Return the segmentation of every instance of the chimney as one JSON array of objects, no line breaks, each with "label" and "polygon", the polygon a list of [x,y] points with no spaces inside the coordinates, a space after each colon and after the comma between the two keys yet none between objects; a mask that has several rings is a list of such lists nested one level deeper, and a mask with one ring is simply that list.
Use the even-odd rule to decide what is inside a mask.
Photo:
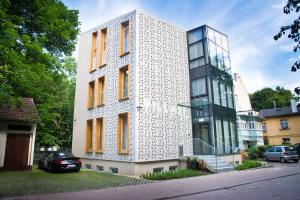
[{"label": "chimney", "polygon": [[298,112],[297,111],[297,107],[295,99],[293,99],[289,102],[291,102],[292,113]]}]

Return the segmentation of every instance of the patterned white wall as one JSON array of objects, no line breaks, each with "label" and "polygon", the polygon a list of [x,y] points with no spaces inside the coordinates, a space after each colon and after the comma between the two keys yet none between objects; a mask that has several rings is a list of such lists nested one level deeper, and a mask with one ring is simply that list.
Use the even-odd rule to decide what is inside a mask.
[{"label": "patterned white wall", "polygon": [[183,145],[185,155],[192,155],[192,131],[191,114],[189,108],[178,107],[178,103],[185,103],[190,101],[189,77],[186,38],[186,32],[164,22],[145,15],[140,13],[137,20],[138,24],[138,55],[137,59],[138,67],[138,103],[140,110],[138,113],[138,142],[137,161],[161,160],[174,159],[178,158],[179,149],[179,145]]},{"label": "patterned white wall", "polygon": [[[176,159],[179,152],[179,145],[183,145],[185,155],[192,155],[192,127],[190,109],[178,107],[177,103],[189,102],[189,77],[186,38],[186,32],[161,21],[133,11],[99,26],[94,29],[82,34],[80,38],[75,104],[72,148],[76,156],[94,159],[125,161],[131,162]],[[91,38],[92,32],[108,27],[108,62],[106,66],[90,74],[88,70],[90,59]],[[104,117],[104,154],[94,153],[87,154],[84,152],[86,123],[87,119],[94,119]],[[106,102],[104,107],[95,108],[87,111],[88,89],[88,83],[105,75],[106,79]],[[130,112],[129,155],[121,155],[117,153],[117,127],[118,113]],[[130,99],[125,101],[118,101],[118,69],[130,63]],[[124,57],[119,57],[120,24],[126,20],[130,20],[130,43],[131,49],[130,54]],[[98,87],[96,83],[96,92]],[[94,132],[94,141],[96,134]]]},{"label": "patterned white wall", "polygon": [[[118,98],[118,91],[119,69],[125,65],[130,64],[130,85],[134,87],[134,78],[133,74],[136,68],[135,61],[135,54],[136,50],[135,46],[136,38],[136,12],[134,11],[103,24],[81,35],[80,41],[78,67],[75,101],[73,140],[73,152],[81,157],[110,160],[129,161],[134,161],[135,144],[134,146],[135,130],[134,107],[135,88],[131,86],[129,92],[130,96],[129,100],[119,101]],[[108,60],[107,65],[101,68],[97,68],[95,72],[89,73],[88,68],[90,60],[90,53],[92,32],[102,30],[100,29],[107,28],[108,32]],[[94,119],[103,117],[104,121],[104,153],[84,153],[86,122],[89,119]],[[130,119],[129,154],[127,155],[118,154],[117,151],[118,131],[117,133],[118,113],[130,112]],[[97,91],[97,79],[105,75],[106,92],[106,101],[104,106],[98,107],[87,111],[88,89],[88,82],[96,80],[95,91]],[[119,56],[120,48],[120,24],[128,19],[130,23],[130,54],[122,57]],[[94,141],[96,141],[96,133],[94,129]],[[94,120],[94,127],[96,127],[96,120]]]}]

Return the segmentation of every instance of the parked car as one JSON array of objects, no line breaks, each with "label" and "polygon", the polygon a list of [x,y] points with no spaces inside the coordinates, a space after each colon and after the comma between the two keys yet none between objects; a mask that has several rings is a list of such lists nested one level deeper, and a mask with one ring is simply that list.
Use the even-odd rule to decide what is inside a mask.
[{"label": "parked car", "polygon": [[265,152],[263,156],[264,160],[269,161],[275,161],[275,160],[279,161],[283,163],[288,161],[291,160],[295,162],[299,162],[299,156],[296,151],[295,151],[293,147],[283,146],[273,146],[273,147],[269,149]]},{"label": "parked car", "polygon": [[294,148],[297,152],[300,157],[300,143],[297,143],[293,146]]},{"label": "parked car", "polygon": [[38,167],[41,169],[45,169],[50,172],[63,171],[72,171],[79,172],[82,165],[80,158],[76,157],[71,153],[62,151],[58,151],[56,152],[52,152],[45,157],[40,159],[39,162]]}]

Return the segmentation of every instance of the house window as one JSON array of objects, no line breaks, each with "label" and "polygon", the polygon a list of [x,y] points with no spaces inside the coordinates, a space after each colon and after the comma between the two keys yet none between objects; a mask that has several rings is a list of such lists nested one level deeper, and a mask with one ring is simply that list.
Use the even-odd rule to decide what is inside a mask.
[{"label": "house window", "polygon": [[267,132],[267,126],[265,122],[264,124],[263,122],[262,127],[263,132]]},{"label": "house window", "polygon": [[129,52],[129,21],[128,21],[121,23],[121,32],[120,37],[121,35],[120,42],[120,54],[121,56]]},{"label": "house window", "polygon": [[102,77],[98,79],[98,92],[97,105],[100,106],[105,104],[105,77]]},{"label": "house window", "polygon": [[110,172],[113,173],[118,173],[118,168],[110,167]]},{"label": "house window", "polygon": [[103,166],[99,166],[97,165],[96,167],[98,171],[104,171],[104,167]]},{"label": "house window", "polygon": [[207,93],[206,88],[206,78],[204,77],[194,80],[193,79],[191,83],[192,85],[192,97],[200,96],[201,95],[205,95]]},{"label": "house window", "polygon": [[129,74],[128,65],[124,67],[122,67],[119,71],[119,99],[121,99],[128,98],[129,96]]},{"label": "house window", "polygon": [[281,119],[280,122],[280,128],[283,129],[288,129],[288,120],[286,119]]},{"label": "house window", "polygon": [[88,120],[87,122],[86,137],[86,152],[92,152],[93,142],[92,143],[93,139],[92,141],[93,135],[93,120]]},{"label": "house window", "polygon": [[282,144],[292,144],[290,142],[290,138],[282,138]]},{"label": "house window", "polygon": [[103,152],[103,141],[104,141],[103,139],[104,133],[103,118],[98,118],[96,122],[96,151],[99,152]]},{"label": "house window", "polygon": [[250,119],[249,124],[249,129],[251,130],[255,129],[255,120],[254,119]]},{"label": "house window", "polygon": [[87,169],[91,169],[91,164],[85,164],[85,168]]},{"label": "house window", "polygon": [[91,58],[90,71],[92,71],[96,69],[97,63],[98,58],[97,60],[98,41],[98,32],[93,32],[92,35],[92,43],[91,54]]},{"label": "house window", "polygon": [[128,113],[118,114],[118,153],[128,153],[128,149],[129,133],[129,115]]},{"label": "house window", "polygon": [[175,166],[169,166],[169,171],[174,171],[178,169],[178,165],[173,165]]},{"label": "house window", "polygon": [[101,32],[101,39],[100,52],[101,66],[105,65],[107,62],[108,51],[107,36],[107,29],[102,29]]},{"label": "house window", "polygon": [[92,82],[89,83],[88,94],[88,108],[93,108],[94,106],[94,89],[95,85],[93,80]]}]

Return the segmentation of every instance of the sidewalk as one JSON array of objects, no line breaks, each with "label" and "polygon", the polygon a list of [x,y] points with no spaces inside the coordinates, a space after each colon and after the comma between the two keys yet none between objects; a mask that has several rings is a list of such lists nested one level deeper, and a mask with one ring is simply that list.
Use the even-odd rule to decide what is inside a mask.
[{"label": "sidewalk", "polygon": [[[300,174],[300,165],[293,166],[286,165],[278,166],[270,168],[257,169],[253,170],[227,172],[211,175],[174,180],[165,181],[148,184],[123,187],[99,190],[94,190],[79,192],[63,193],[42,195],[36,196],[18,197],[17,200],[34,200],[38,199],[53,200],[63,199],[68,200],[80,199],[91,200],[107,199],[111,200],[118,199],[130,200],[139,199],[161,199],[178,197],[190,194],[194,194],[216,190],[223,189],[265,180]],[[15,198],[5,198],[8,199],[17,199]]]}]

